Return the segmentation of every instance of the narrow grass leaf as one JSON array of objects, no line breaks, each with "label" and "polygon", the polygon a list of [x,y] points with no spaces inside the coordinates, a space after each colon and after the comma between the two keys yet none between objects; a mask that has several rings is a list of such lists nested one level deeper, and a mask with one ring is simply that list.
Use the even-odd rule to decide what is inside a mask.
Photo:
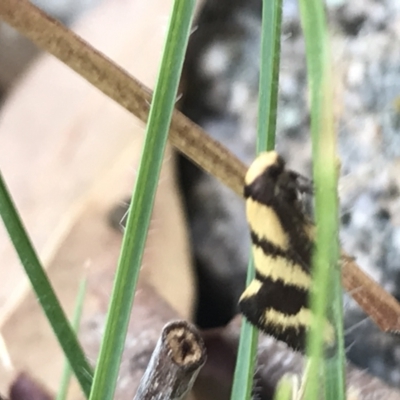
[{"label": "narrow grass leaf", "polygon": [[[315,216],[317,228],[316,247],[313,259],[313,266],[314,288],[311,298],[311,306],[315,316],[308,340],[308,353],[310,360],[308,375],[309,379],[306,388],[306,399],[313,400],[319,398],[320,378],[320,370],[324,371],[325,398],[339,400],[345,399],[344,357],[343,344],[342,301],[340,271],[338,264],[339,259],[338,224],[338,199],[337,195],[338,167],[336,152],[336,141],[332,105],[332,82],[327,33],[323,2],[319,0],[300,0],[301,20],[305,38],[309,87],[311,96],[311,130],[313,146],[313,176],[315,188]],[[324,364],[323,337],[328,302],[332,303],[334,317],[332,321],[336,333],[337,345],[337,352]]]},{"label": "narrow grass leaf", "polygon": [[113,399],[121,359],[123,350],[135,291],[156,191],[172,114],[174,108],[183,61],[191,26],[192,17],[195,0],[175,0],[170,21],[152,104],[145,136],[145,141],[136,182],[134,189],[116,275],[103,339],[94,378],[90,400],[109,400]]},{"label": "narrow grass leaf", "polygon": [[[83,307],[86,291],[87,283],[87,279],[83,279],[80,283],[78,293],[75,307],[72,322],[72,327],[76,333],[78,332],[82,313]],[[67,359],[64,366],[59,389],[56,400],[65,400],[67,397],[69,387],[72,375],[72,369]]]},{"label": "narrow grass leaf", "polygon": [[260,63],[259,99],[258,110],[258,128],[257,145],[258,151],[271,150],[275,149],[275,138],[278,96],[279,78],[280,56],[281,25],[282,17],[282,0],[263,0],[262,15],[262,29]]},{"label": "narrow grass leaf", "polygon": [[294,392],[297,388],[294,388],[294,380],[289,377],[285,375],[279,380],[274,395],[274,400],[292,400],[296,398]]},{"label": "narrow grass leaf", "polygon": [[35,292],[41,306],[78,380],[83,391],[88,398],[92,380],[92,370],[88,362],[72,328],[68,321],[48,278],[39,260],[11,198],[0,172],[0,213],[9,236],[12,242]]},{"label": "narrow grass leaf", "polygon": [[[231,400],[243,400],[252,398],[252,394],[254,375],[254,371],[257,358],[258,330],[254,327],[243,317],[242,320],[236,365],[231,393]],[[246,287],[254,279],[255,273],[252,258],[249,262],[246,283]]]},{"label": "narrow grass leaf", "polygon": [[[257,153],[267,150],[273,150],[275,146],[275,138],[278,92],[280,56],[280,45],[282,10],[282,4],[281,0],[263,0],[262,25],[261,51],[258,119],[257,136]],[[252,398],[252,393],[254,373],[257,357],[258,330],[243,319],[241,329],[237,360],[231,394],[231,400],[244,400]],[[246,282],[247,286],[254,278],[255,274],[253,262],[251,259],[249,263]]]}]

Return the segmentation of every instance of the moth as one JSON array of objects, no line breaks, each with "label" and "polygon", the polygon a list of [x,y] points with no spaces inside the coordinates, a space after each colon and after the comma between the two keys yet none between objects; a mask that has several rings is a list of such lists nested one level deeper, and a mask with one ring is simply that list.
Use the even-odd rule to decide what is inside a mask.
[{"label": "moth", "polygon": [[[309,216],[305,213],[303,195],[312,193],[312,186],[310,181],[293,171],[286,169],[284,160],[274,151],[260,154],[250,167],[245,178],[244,196],[246,200],[246,211],[252,242],[252,251],[255,267],[255,278],[246,289],[239,300],[240,310],[250,323],[296,350],[304,351],[307,331],[313,318],[308,302],[312,284],[311,271],[311,261],[313,246],[314,227]],[[324,341],[329,348],[335,341],[334,329],[327,319],[324,329]]]}]

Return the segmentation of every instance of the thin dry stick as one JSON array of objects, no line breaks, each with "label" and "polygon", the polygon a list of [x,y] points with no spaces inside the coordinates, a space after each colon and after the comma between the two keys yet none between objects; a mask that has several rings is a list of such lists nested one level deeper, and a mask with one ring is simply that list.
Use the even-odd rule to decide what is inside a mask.
[{"label": "thin dry stick", "polygon": [[[151,90],[130,75],[67,28],[41,11],[26,0],[0,0],[0,15],[4,20],[39,46],[59,59],[91,83],[97,88],[129,111],[145,123],[147,121],[152,95]],[[173,117],[169,139],[175,147],[190,158],[204,169],[224,182],[236,192],[241,195],[243,186],[243,177],[247,167],[237,159],[231,157],[229,152],[217,142],[204,134],[203,130],[176,110]]]},{"label": "thin dry stick", "polygon": [[206,352],[203,340],[195,328],[185,321],[178,321],[167,324],[164,328],[141,381],[136,395],[135,400],[165,399],[178,400],[182,399],[190,391],[201,368],[204,364],[206,359]]},{"label": "thin dry stick", "polygon": [[341,259],[342,261],[342,279],[343,285],[349,292],[352,297],[360,306],[373,320],[380,329],[385,332],[400,332],[400,323],[399,304],[396,299],[383,290],[380,285],[362,271],[355,262],[353,258],[344,254]]},{"label": "thin dry stick", "polygon": [[[104,93],[143,121],[147,121],[151,96],[151,91],[121,68],[115,64],[68,29],[31,4],[28,0],[0,0],[0,17],[39,46],[62,61]],[[171,143],[180,151],[203,169],[222,181],[227,186],[238,194],[242,195],[246,166],[219,143],[212,139],[199,127],[176,110],[173,115],[169,137]],[[343,284],[346,290],[351,294],[361,307],[383,331],[400,332],[400,304],[358,267],[356,263],[347,256],[348,260],[344,263],[343,274]]]}]

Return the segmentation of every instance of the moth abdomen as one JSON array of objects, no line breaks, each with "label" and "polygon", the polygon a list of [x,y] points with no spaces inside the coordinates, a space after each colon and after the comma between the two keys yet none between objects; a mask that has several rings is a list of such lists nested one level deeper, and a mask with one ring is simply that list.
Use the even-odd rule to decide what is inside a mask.
[{"label": "moth abdomen", "polygon": [[[306,335],[313,321],[313,315],[309,307],[309,294],[312,289],[311,262],[314,228],[303,211],[301,196],[305,191],[312,192],[312,188],[306,185],[310,182],[305,178],[300,182],[302,176],[292,171],[286,170],[284,160],[275,151],[260,154],[250,167],[246,175],[244,192],[246,199],[246,211],[251,234],[253,257],[257,276],[246,289],[239,301],[240,310],[249,321],[264,332],[286,343],[295,350],[304,351]],[[335,342],[334,329],[326,319],[324,329],[324,341],[330,348]]]}]

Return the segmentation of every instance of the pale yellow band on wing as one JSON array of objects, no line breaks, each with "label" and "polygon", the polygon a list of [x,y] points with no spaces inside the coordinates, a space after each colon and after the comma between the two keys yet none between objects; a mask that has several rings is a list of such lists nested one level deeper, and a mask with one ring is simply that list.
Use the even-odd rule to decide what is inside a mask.
[{"label": "pale yellow band on wing", "polygon": [[249,298],[257,294],[260,289],[262,285],[262,282],[256,279],[254,279],[245,290],[241,296],[239,301],[243,300],[241,299]]},{"label": "pale yellow band on wing", "polygon": [[250,166],[246,174],[245,179],[245,184],[248,185],[254,182],[260,175],[264,173],[266,169],[272,165],[276,164],[278,158],[278,154],[274,151],[270,151],[268,152],[264,152],[260,153]]},{"label": "pale yellow band on wing", "polygon": [[[302,307],[298,313],[294,315],[287,315],[273,309],[269,309],[265,311],[264,317],[266,322],[277,327],[281,327],[283,332],[287,327],[296,328],[305,327],[308,329],[311,325],[313,316],[309,308]],[[334,343],[335,339],[334,331],[332,325],[328,322],[326,322],[324,334],[324,341],[329,344]]]},{"label": "pale yellow band on wing", "polygon": [[286,284],[307,290],[311,288],[311,282],[312,284],[311,276],[302,269],[300,265],[295,264],[280,256],[273,257],[264,253],[260,247],[254,245],[252,246],[255,266],[258,273],[275,281],[280,280]]},{"label": "pale yellow band on wing", "polygon": [[261,239],[266,239],[273,244],[279,247],[283,250],[287,250],[289,245],[287,236],[283,228],[275,211],[270,207],[268,207],[250,198],[246,202],[246,207],[247,219],[252,231]]}]

